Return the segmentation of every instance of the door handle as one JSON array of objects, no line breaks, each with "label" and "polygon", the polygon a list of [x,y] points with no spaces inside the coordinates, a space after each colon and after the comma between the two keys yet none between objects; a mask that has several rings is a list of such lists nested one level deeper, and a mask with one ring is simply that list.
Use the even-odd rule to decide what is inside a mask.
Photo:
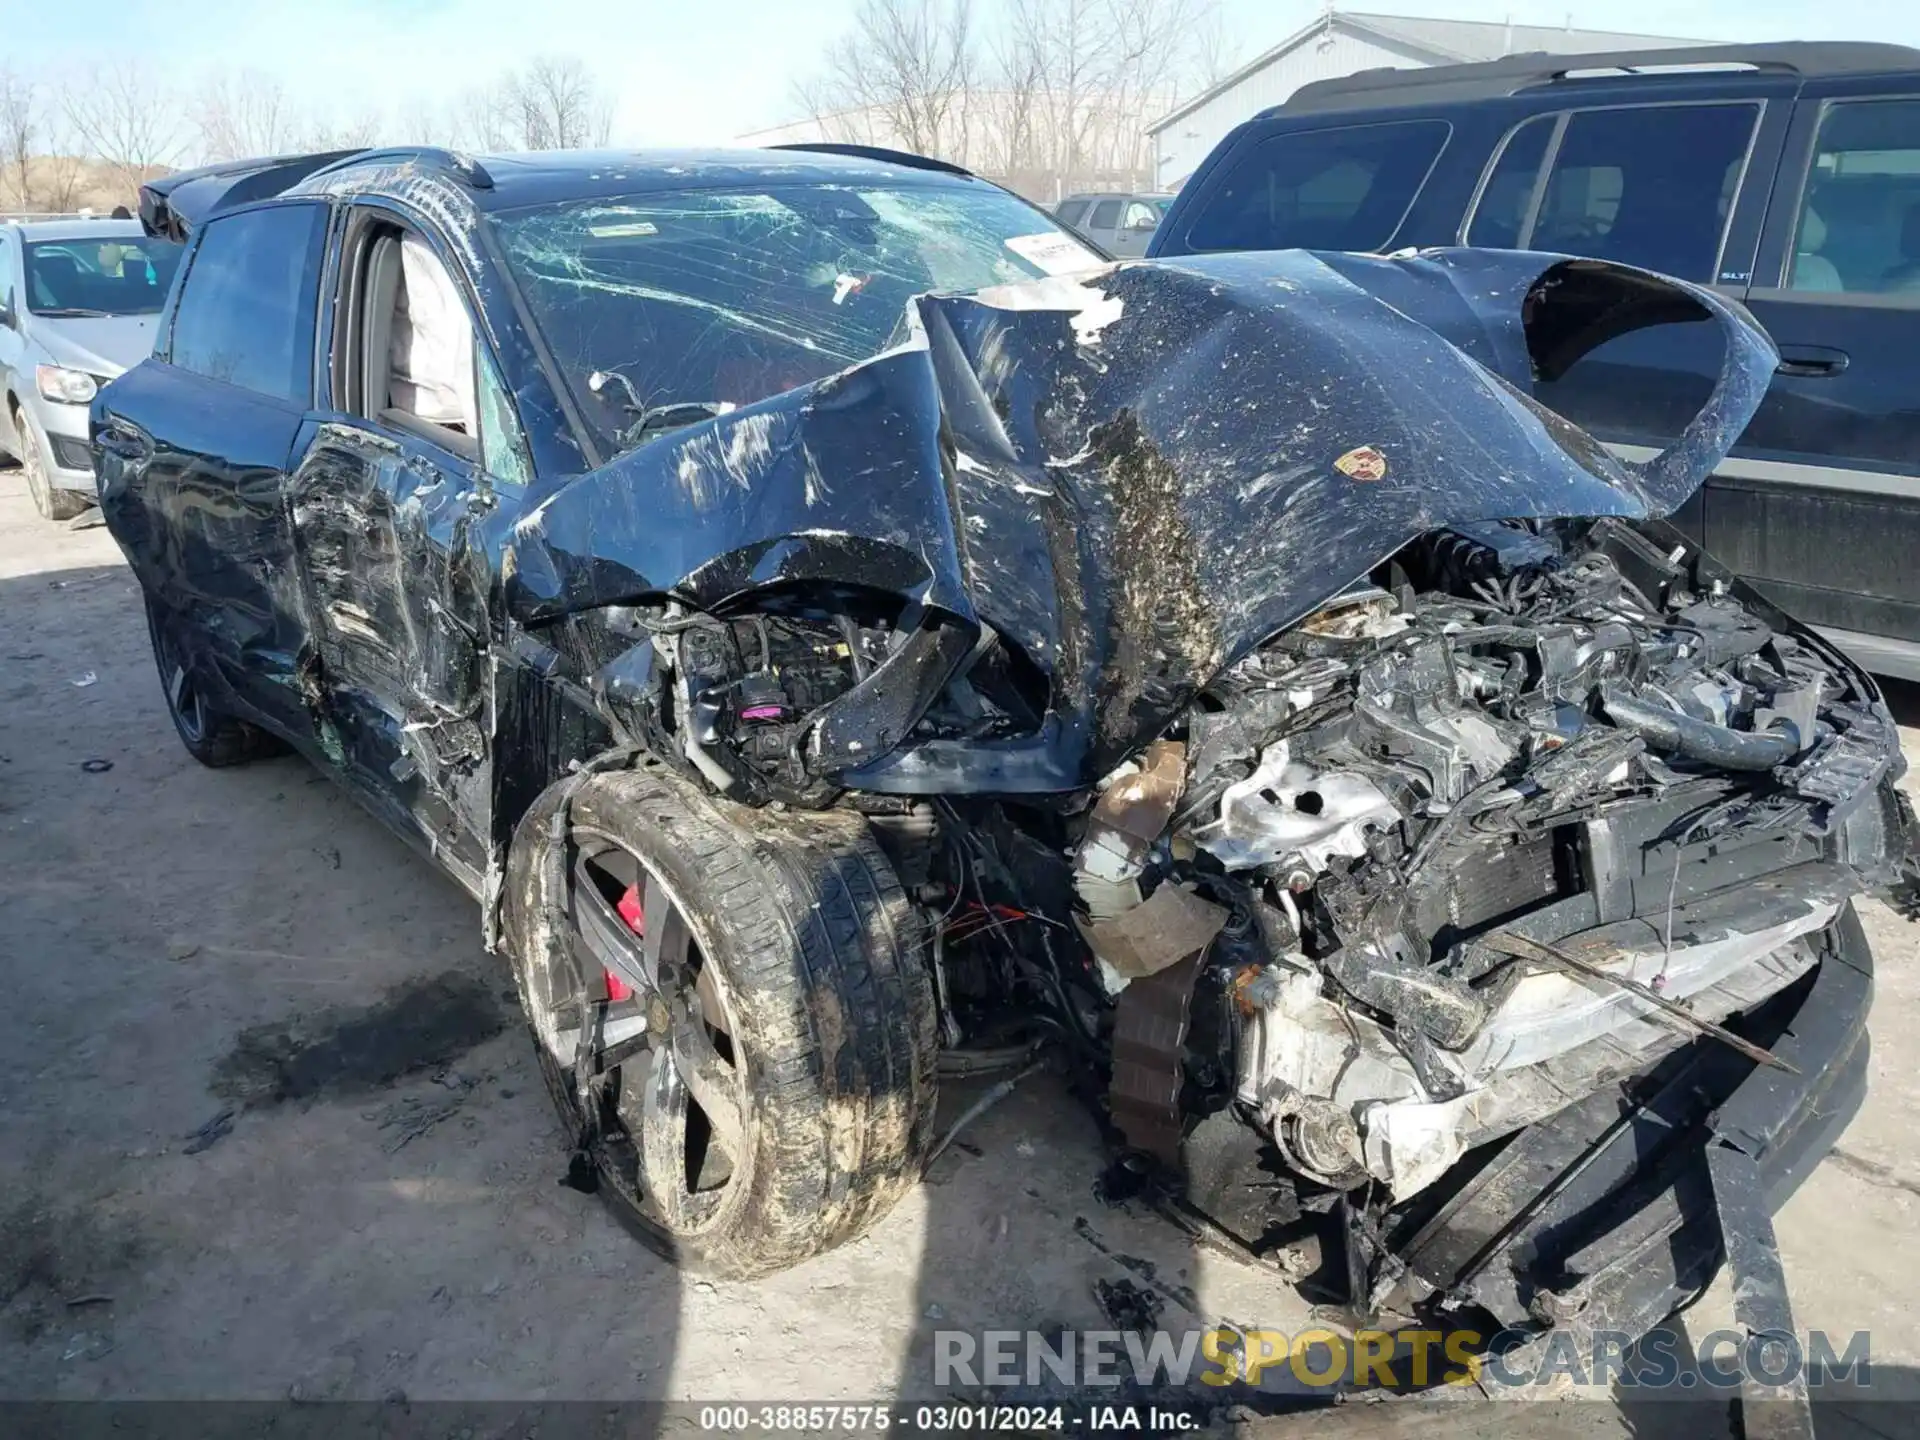
[{"label": "door handle", "polygon": [[1781,375],[1812,378],[1838,375],[1848,368],[1850,357],[1845,351],[1825,346],[1807,345],[1787,345],[1780,347],[1781,359],[1775,372]]}]

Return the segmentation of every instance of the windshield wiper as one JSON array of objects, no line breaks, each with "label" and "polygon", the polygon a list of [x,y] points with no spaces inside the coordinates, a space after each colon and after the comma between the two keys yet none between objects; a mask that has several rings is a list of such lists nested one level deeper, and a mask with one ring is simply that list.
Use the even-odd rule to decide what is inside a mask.
[{"label": "windshield wiper", "polygon": [[624,438],[629,445],[637,444],[647,433],[690,425],[728,413],[735,407],[726,402],[692,401],[674,403],[643,409],[637,423],[628,430]]},{"label": "windshield wiper", "polygon": [[33,313],[44,318],[112,318],[114,312],[82,307],[37,308]]},{"label": "windshield wiper", "polygon": [[720,401],[683,401],[654,406],[642,405],[628,378],[616,371],[595,371],[589,375],[587,383],[590,390],[598,396],[611,381],[618,381],[626,393],[625,408],[638,417],[637,422],[622,433],[620,440],[623,448],[635,447],[651,431],[671,429],[693,424],[728,413],[735,408],[732,403]]}]

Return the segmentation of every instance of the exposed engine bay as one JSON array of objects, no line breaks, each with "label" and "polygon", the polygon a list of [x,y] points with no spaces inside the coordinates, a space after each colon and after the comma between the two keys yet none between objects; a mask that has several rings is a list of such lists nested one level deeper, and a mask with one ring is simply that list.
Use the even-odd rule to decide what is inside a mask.
[{"label": "exposed engine bay", "polygon": [[[1177,1167],[1187,1131],[1229,1113],[1271,1144],[1268,1178],[1312,1195],[1374,1184],[1396,1202],[1427,1188],[1470,1150],[1521,1128],[1694,1037],[1646,991],[1712,1023],[1738,1016],[1808,973],[1817,936],[1852,895],[1887,882],[1902,823],[1879,784],[1901,761],[1886,711],[1821,641],[1776,627],[1696,550],[1612,520],[1482,524],[1429,534],[1222,674],[1159,739],[1088,793],[1043,803],[838,795],[869,814],[929,917],[943,1028],[956,1055],[1045,1028],[1076,1052],[1127,1144]],[[826,803],[839,792],[807,778],[806,715],[855,686],[885,654],[887,626],[763,616],[734,621],[653,617],[662,700],[654,742],[679,745],[720,788],[785,803]],[[1031,703],[1002,655],[978,673],[968,668],[915,733],[985,733]],[[1501,935],[1547,943],[1565,965],[1519,958]]]},{"label": "exposed engine bay", "polygon": [[[1405,1227],[1452,1204],[1504,1154],[1702,1051],[1788,1071],[1759,1015],[1824,974],[1857,894],[1913,890],[1913,816],[1891,783],[1904,763],[1885,703],[1862,670],[1712,560],[1666,520],[1727,452],[1763,393],[1777,356],[1754,324],[1710,292],[1619,267],[1459,251],[1405,259],[1234,256],[916,303],[909,346],[669,446],[645,448],[548,504],[515,559],[528,619],[572,655],[614,740],[745,806],[858,811],[919,911],[947,1074],[1018,1064],[1044,1042],[1060,1054],[1135,1173],[1248,1247],[1308,1216],[1342,1216],[1356,1300],[1414,1271]],[[1526,393],[1612,336],[1651,324],[1719,325],[1727,358],[1714,394],[1673,446],[1630,467]],[[1545,1153],[1460,1232],[1517,1237],[1585,1161]],[[690,571],[623,520],[641,503],[726,533],[732,546]],[[816,529],[817,475],[867,476],[858,528]],[[1433,1289],[1469,1285],[1487,1261],[1466,1251],[1428,1267]],[[735,449],[718,492],[681,483]],[[586,568],[568,557],[610,532],[622,548]],[[1253,379],[1223,409],[1214,392],[1227,368]],[[1667,1182],[1628,1163],[1612,1191]],[[1855,1091],[1865,1048],[1834,1053]],[[1677,1274],[1650,1306],[1677,1304],[1689,1278]]]}]

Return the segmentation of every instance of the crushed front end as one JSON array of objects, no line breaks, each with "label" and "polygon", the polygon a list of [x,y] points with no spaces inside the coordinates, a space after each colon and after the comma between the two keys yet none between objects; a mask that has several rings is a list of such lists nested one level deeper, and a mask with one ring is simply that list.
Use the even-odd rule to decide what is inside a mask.
[{"label": "crushed front end", "polygon": [[[1666,526],[1758,406],[1776,356],[1757,326],[1710,292],[1611,265],[1457,251],[1413,259],[1229,256],[917,302],[910,343],[831,379],[636,451],[529,516],[514,558],[518,624],[569,627],[583,683],[616,736],[747,805],[834,806],[864,813],[924,918],[949,1073],[1007,1064],[1052,1041],[1144,1181],[1251,1248],[1331,1234],[1356,1307],[1468,1310],[1537,1336],[1571,1324],[1644,1332],[1746,1246],[1771,1254],[1765,1216],[1844,1126],[1863,1090],[1870,964],[1850,902],[1868,891],[1912,893],[1914,831],[1895,728],[1873,681]],[[1529,395],[1615,335],[1664,322],[1718,324],[1727,356],[1710,401],[1672,447],[1645,466],[1626,466]]]}]

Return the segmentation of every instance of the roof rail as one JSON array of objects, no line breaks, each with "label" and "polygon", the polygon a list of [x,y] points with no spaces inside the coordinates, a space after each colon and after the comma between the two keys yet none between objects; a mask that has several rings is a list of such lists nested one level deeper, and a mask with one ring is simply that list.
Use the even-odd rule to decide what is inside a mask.
[{"label": "roof rail", "polygon": [[434,146],[400,146],[365,150],[354,152],[314,173],[322,174],[362,164],[413,160],[453,171],[473,189],[489,190],[494,187],[493,177],[476,159],[464,153]]},{"label": "roof rail", "polygon": [[1785,42],[1744,45],[1707,45],[1579,54],[1524,53],[1488,61],[1415,69],[1378,68],[1304,85],[1282,104],[1261,113],[1269,115],[1379,107],[1384,108],[1492,98],[1559,82],[1580,83],[1588,72],[1617,71],[1646,78],[1684,78],[1711,69],[1748,69],[1763,73],[1805,77],[1920,70],[1920,49],[1875,42]]},{"label": "roof rail", "polygon": [[950,162],[909,152],[884,147],[828,142],[795,142],[762,147],[772,150],[823,153],[878,161],[913,168],[977,178],[971,171]]}]

